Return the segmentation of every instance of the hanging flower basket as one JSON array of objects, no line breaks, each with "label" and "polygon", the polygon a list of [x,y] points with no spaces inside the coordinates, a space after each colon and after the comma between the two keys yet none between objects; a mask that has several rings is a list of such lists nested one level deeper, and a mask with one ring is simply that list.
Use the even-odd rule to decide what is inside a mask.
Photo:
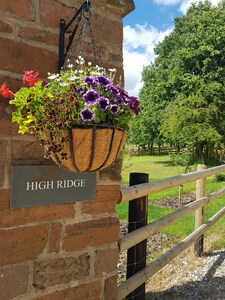
[{"label": "hanging flower basket", "polygon": [[139,113],[139,102],[136,97],[129,96],[127,92],[118,85],[114,85],[115,69],[109,69],[107,73],[104,68],[97,66],[93,67],[91,63],[86,64],[83,58],[79,57],[77,61],[77,67],[73,71],[73,65],[68,65],[68,69],[62,70],[56,74],[50,74],[48,81],[43,81],[38,78],[39,74],[37,72],[29,71],[25,72],[23,79],[23,83],[28,83],[30,87],[24,87],[14,94],[7,87],[5,82],[0,88],[0,93],[7,98],[14,97],[9,103],[15,105],[16,108],[12,116],[12,121],[19,124],[19,133],[23,134],[26,133],[32,134],[44,146],[47,158],[51,158],[56,164],[72,171],[80,172],[100,170],[109,166],[118,156],[122,148],[126,138],[126,133],[129,128],[129,124],[133,117]]},{"label": "hanging flower basket", "polygon": [[65,131],[65,137],[67,141],[64,145],[63,150],[59,153],[52,153],[50,156],[53,161],[58,165],[63,167],[71,171],[76,172],[95,171],[103,169],[111,165],[113,162],[119,155],[125,142],[126,136],[127,135],[126,131],[122,129],[112,128],[105,126],[88,125],[90,126],[76,126],[75,128],[71,128]]}]

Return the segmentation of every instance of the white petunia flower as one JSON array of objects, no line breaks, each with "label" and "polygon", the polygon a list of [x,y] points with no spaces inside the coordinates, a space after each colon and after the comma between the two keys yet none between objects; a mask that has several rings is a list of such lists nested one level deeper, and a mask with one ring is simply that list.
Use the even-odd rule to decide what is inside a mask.
[{"label": "white petunia flower", "polygon": [[50,76],[48,76],[48,79],[52,80],[56,79],[59,75],[60,74],[50,74]]},{"label": "white petunia flower", "polygon": [[68,83],[60,82],[59,85],[63,87],[64,86],[68,86]]},{"label": "white petunia flower", "polygon": [[72,76],[70,77],[69,78],[70,81],[74,81],[80,78],[76,76]]}]

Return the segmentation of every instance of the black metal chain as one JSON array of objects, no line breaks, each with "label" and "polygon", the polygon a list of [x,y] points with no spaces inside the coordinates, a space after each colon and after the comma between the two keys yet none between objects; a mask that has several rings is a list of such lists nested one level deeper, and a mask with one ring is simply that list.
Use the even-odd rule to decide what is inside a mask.
[{"label": "black metal chain", "polygon": [[[95,40],[90,21],[91,16],[90,7],[91,5],[90,0],[85,0],[82,5],[75,14],[66,26],[65,20],[61,19],[60,24],[60,39],[59,54],[58,71],[60,71],[64,64],[67,56],[69,52],[79,26],[80,22],[82,21],[81,27],[79,31],[77,39],[76,38],[74,48],[71,54],[75,53],[77,57],[78,55],[83,56],[85,41],[87,33],[87,29],[89,31],[91,42],[92,48],[94,53],[94,57],[95,61],[99,61],[100,65],[103,66],[103,62],[101,58],[99,50]],[[69,37],[69,41],[66,47],[66,49],[64,52],[64,41],[66,33],[70,33]],[[69,32],[69,28],[76,19],[77,17],[77,21],[72,32]],[[81,43],[79,54],[77,54],[78,44]]]},{"label": "black metal chain", "polygon": [[94,52],[94,56],[96,61],[98,57],[99,62],[102,68],[103,64],[103,61],[101,57],[99,49],[96,43],[95,37],[94,36],[93,31],[91,27],[90,20],[90,16],[87,20],[86,18],[88,29],[89,27],[90,36],[91,40],[92,48]]},{"label": "black metal chain", "polygon": [[100,52],[95,39],[92,28],[91,27],[90,18],[91,20],[91,13],[92,12],[88,11],[88,16],[83,10],[82,17],[83,15],[81,27],[78,34],[77,38],[75,41],[73,49],[71,53],[73,55],[74,53],[77,54],[78,46],[80,42],[80,48],[79,52],[77,56],[79,56],[83,57],[84,53],[85,40],[87,36],[87,31],[88,31],[90,36],[91,44],[93,50],[94,56],[94,60],[99,62],[100,66],[103,66],[103,61],[101,57]]},{"label": "black metal chain", "polygon": [[81,45],[80,47],[79,54],[76,56],[81,56],[83,55],[84,43],[84,37],[86,33],[86,30],[85,21],[83,18],[82,23],[82,24],[77,36],[77,40],[76,38],[73,49],[71,50],[71,54],[76,53],[77,53],[79,43]]}]

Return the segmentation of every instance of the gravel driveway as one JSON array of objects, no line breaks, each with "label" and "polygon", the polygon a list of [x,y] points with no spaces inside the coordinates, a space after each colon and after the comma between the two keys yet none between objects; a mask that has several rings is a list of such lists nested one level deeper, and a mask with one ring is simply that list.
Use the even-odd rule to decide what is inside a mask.
[{"label": "gravel driveway", "polygon": [[[146,300],[221,300],[225,299],[225,249],[217,250],[199,257],[194,256],[192,246],[177,258],[169,265],[164,268],[146,283]],[[164,234],[160,233],[149,238],[147,248],[148,258],[153,259],[151,254],[157,252],[161,252],[166,244],[171,242],[170,238]],[[156,205],[175,209],[180,205],[178,197],[169,197],[165,199],[151,202]],[[126,280],[126,254],[125,252],[121,254],[118,266],[119,280]],[[182,205],[185,205],[195,200],[195,193],[190,193],[182,196]],[[121,237],[127,233],[127,223],[121,220]]]},{"label": "gravel driveway", "polygon": [[[158,300],[158,299],[169,300],[184,300],[188,299],[195,300],[219,300],[225,299],[225,249],[220,249],[222,250],[215,251],[205,256],[196,259],[196,262],[192,261],[192,269],[195,265],[197,267],[193,270],[188,272],[189,266],[188,257],[186,262],[182,261],[183,264],[186,264],[187,269],[186,271],[182,270],[178,267],[176,272],[173,272],[171,279],[168,284],[163,287],[163,290],[159,291],[152,291],[148,294],[147,299]],[[151,282],[147,286],[151,291]]]}]

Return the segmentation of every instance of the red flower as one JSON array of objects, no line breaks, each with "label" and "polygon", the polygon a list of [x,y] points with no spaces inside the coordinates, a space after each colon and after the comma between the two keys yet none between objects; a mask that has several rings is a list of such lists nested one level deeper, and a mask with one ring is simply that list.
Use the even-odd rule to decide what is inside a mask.
[{"label": "red flower", "polygon": [[5,98],[9,98],[13,96],[13,95],[12,91],[8,88],[7,89],[6,82],[2,84],[0,88],[0,94]]},{"label": "red flower", "polygon": [[23,76],[23,83],[28,83],[30,87],[34,86],[35,84],[39,79],[38,77],[39,73],[38,72],[32,73],[35,71],[30,70],[32,71],[26,71]]}]

